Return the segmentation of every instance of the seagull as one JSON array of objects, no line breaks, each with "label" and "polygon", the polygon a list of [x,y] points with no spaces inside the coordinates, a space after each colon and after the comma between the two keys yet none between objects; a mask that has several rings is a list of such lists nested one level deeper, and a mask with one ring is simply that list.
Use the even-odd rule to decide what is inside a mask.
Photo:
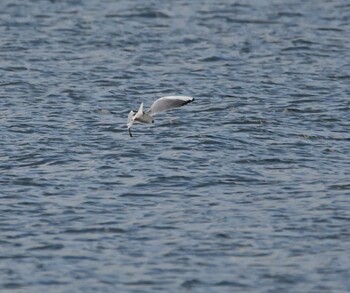
[{"label": "seagull", "polygon": [[153,115],[170,109],[177,108],[192,102],[195,100],[193,97],[185,96],[167,96],[158,99],[154,101],[152,105],[148,111],[143,111],[143,102],[140,106],[138,112],[130,111],[128,118],[127,125],[130,137],[132,137],[131,128],[132,124],[137,122],[146,123],[154,123]]}]

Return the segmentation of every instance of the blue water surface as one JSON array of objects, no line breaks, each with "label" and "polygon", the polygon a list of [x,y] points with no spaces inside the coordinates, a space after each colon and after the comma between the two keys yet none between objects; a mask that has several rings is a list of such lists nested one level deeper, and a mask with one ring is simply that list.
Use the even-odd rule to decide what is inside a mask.
[{"label": "blue water surface", "polygon": [[[42,0],[34,1],[2,0],[0,7],[0,292],[7,292],[350,292],[350,3],[345,0],[334,1],[270,0],[233,1],[187,0],[174,1]],[[126,122],[129,110],[137,110],[142,101],[148,108],[155,99],[167,95],[186,95],[195,97],[195,102],[156,117],[154,125],[134,125],[132,139],[127,133]]]}]

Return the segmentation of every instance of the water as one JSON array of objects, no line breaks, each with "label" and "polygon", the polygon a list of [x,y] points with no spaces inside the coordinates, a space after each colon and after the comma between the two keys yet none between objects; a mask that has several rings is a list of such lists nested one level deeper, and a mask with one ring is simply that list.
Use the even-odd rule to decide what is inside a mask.
[{"label": "water", "polygon": [[[170,1],[17,1],[0,1],[0,118],[1,122],[0,161],[0,292],[325,292],[350,292],[350,279],[350,180],[350,85],[350,5],[344,1]],[[154,126],[135,125],[131,139],[126,128],[127,114],[132,109],[137,110],[142,101],[147,108],[158,97],[176,94],[195,96],[196,102],[158,117]]]}]

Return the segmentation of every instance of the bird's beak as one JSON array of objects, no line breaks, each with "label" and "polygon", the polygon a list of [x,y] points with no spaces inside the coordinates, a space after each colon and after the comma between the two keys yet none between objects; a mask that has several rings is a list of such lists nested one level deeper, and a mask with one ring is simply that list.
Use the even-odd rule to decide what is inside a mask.
[{"label": "bird's beak", "polygon": [[130,137],[133,137],[131,131],[130,127],[128,130],[129,132]]}]

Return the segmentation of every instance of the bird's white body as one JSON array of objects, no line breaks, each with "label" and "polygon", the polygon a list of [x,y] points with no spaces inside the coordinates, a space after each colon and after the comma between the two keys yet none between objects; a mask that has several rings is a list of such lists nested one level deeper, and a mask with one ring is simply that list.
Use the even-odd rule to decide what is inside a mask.
[{"label": "bird's white body", "polygon": [[135,113],[134,111],[130,111],[128,118],[127,125],[129,133],[132,138],[131,130],[130,129],[134,122],[149,123],[154,123],[153,115],[170,109],[180,107],[186,104],[190,103],[194,101],[194,97],[182,96],[166,96],[168,97],[163,97],[156,100],[152,105],[149,110],[145,112],[143,109],[143,103],[140,104],[139,110]]}]

